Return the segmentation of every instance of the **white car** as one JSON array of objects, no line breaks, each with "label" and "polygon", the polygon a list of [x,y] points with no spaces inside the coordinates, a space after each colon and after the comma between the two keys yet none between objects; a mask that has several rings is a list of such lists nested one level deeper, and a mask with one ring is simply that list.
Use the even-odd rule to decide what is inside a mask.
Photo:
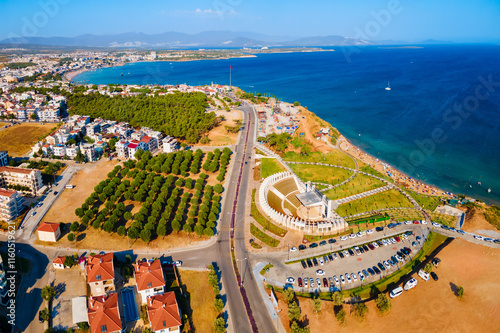
[{"label": "white car", "polygon": [[393,298],[394,298],[401,295],[403,291],[403,288],[402,287],[398,287],[394,289],[393,289],[390,294],[390,297]]},{"label": "white car", "polygon": [[333,278],[335,282],[335,285],[339,285],[339,280],[335,274],[333,277]]},{"label": "white car", "polygon": [[316,272],[316,275],[320,276],[324,276],[325,274],[324,270],[320,269],[319,268]]},{"label": "white car", "polygon": [[310,278],[310,287],[313,288],[315,287],[314,280],[313,278]]},{"label": "white car", "polygon": [[410,221],[405,221],[404,224],[409,225],[413,222]]},{"label": "white car", "polygon": [[403,239],[408,239],[408,235],[407,234],[403,234],[399,237],[405,238]]},{"label": "white car", "polygon": [[375,247],[373,248],[378,248],[379,246],[377,242],[373,242],[372,245]]},{"label": "white car", "polygon": [[372,229],[367,230],[366,232],[368,235],[373,233],[375,231]]},{"label": "white car", "polygon": [[295,283],[295,279],[292,277],[288,277],[286,280],[286,282],[290,284],[294,284]]},{"label": "white car", "polygon": [[356,234],[351,234],[350,233],[349,238],[353,239],[351,238],[356,238]]},{"label": "white car", "polygon": [[365,277],[362,272],[358,272],[358,275],[361,281],[364,281]]},{"label": "white car", "polygon": [[290,247],[290,252],[294,252],[298,250],[297,249],[296,247],[292,247],[291,249]]},{"label": "white car", "polygon": [[338,255],[336,253],[332,253],[332,255],[335,261],[336,260],[338,259]]},{"label": "white car", "polygon": [[345,279],[343,275],[340,275],[340,280],[342,285],[344,285],[346,283]]},{"label": "white car", "polygon": [[399,262],[403,263],[403,258],[401,256],[397,255],[395,255],[395,257]]},{"label": "white car", "polygon": [[389,261],[383,261],[384,266],[388,269],[392,266],[387,262]]},{"label": "white car", "polygon": [[349,257],[349,252],[347,250],[343,250],[343,253],[346,258]]},{"label": "white car", "polygon": [[356,234],[358,236],[356,237],[361,237],[365,235],[367,233],[365,231],[361,231]]},{"label": "white car", "polygon": [[319,257],[321,258],[318,258],[318,260],[320,264],[320,265],[324,265],[324,261],[323,258]]},{"label": "white car", "polygon": [[438,227],[440,227],[440,224],[435,222],[431,222],[433,226]]},{"label": "white car", "polygon": [[321,281],[318,277],[316,280],[316,282],[318,286],[319,289],[321,286]]},{"label": "white car", "polygon": [[430,277],[430,274],[421,269],[420,269],[418,273],[418,276],[422,278],[424,281],[428,281]]},{"label": "white car", "polygon": [[478,235],[474,235],[474,238],[480,240],[484,239],[483,238],[482,236]]},{"label": "white car", "polygon": [[357,281],[357,277],[356,274],[352,273],[351,272],[351,277],[353,281]]},{"label": "white car", "polygon": [[306,277],[304,279],[304,284],[305,288],[308,288],[308,285],[309,279],[310,278]]},{"label": "white car", "polygon": [[395,244],[396,242],[395,238],[393,236],[391,239],[390,237],[390,242],[392,242],[392,244]]},{"label": "white car", "polygon": [[417,280],[414,278],[410,279],[404,286],[404,290],[407,291],[412,288],[414,288],[417,284]]},{"label": "white car", "polygon": [[351,283],[352,281],[350,276],[347,272],[345,275],[345,276],[348,283]]},{"label": "white car", "polygon": [[384,246],[387,246],[388,245],[388,241],[386,239],[382,239],[382,242]]},{"label": "white car", "polygon": [[422,219],[421,224],[426,225],[428,224],[428,222],[424,220],[423,221]]},{"label": "white car", "polygon": [[174,263],[176,267],[178,267],[182,266],[182,261],[175,261],[175,263]]},{"label": "white car", "polygon": [[342,236],[341,235],[340,240],[342,240],[343,241],[348,239],[348,236],[344,236],[346,235]]}]

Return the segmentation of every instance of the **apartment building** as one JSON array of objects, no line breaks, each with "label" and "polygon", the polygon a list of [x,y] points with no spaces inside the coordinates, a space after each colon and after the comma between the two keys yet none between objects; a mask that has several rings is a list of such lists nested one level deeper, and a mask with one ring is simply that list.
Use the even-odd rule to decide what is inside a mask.
[{"label": "apartment building", "polygon": [[17,192],[4,189],[0,188],[0,220],[6,221],[10,221],[16,218],[22,211],[24,207],[24,200],[21,195]]},{"label": "apartment building", "polygon": [[5,166],[9,165],[8,164],[9,157],[8,156],[8,151],[0,151],[0,167]]},{"label": "apartment building", "polygon": [[39,195],[41,190],[43,186],[42,176],[40,170],[6,166],[2,166],[0,169],[0,187],[9,188],[7,187],[12,186],[19,185],[27,188],[27,190],[23,190],[23,192],[28,193],[34,196]]}]

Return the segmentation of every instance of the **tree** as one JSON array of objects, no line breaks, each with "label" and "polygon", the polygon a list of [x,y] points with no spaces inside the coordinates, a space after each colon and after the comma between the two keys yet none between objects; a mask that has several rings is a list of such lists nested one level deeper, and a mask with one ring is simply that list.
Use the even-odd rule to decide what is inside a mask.
[{"label": "tree", "polygon": [[364,319],[366,316],[369,310],[365,303],[356,303],[354,306],[354,315],[360,319]]},{"label": "tree", "polygon": [[462,286],[456,286],[456,296],[460,299],[462,299],[464,296],[464,287]]},{"label": "tree", "polygon": [[215,333],[222,333],[226,332],[226,330],[224,318],[220,317],[219,317],[215,319],[214,324]]},{"label": "tree", "polygon": [[295,299],[295,295],[294,291],[290,288],[291,289],[287,289],[283,290],[283,296],[286,303],[289,304]]},{"label": "tree", "polygon": [[340,309],[342,310],[339,310],[335,316],[338,321],[342,323],[345,321],[346,315],[346,311],[344,309]]},{"label": "tree", "polygon": [[310,329],[308,325],[303,328],[300,327],[297,321],[293,321],[290,327],[290,333],[310,333]]},{"label": "tree", "polygon": [[221,300],[223,299],[217,298],[214,301],[214,306],[217,312],[222,312],[224,305],[223,301]]},{"label": "tree", "polygon": [[79,223],[75,221],[76,222],[73,222],[70,226],[70,231],[72,232],[76,232],[79,228]]},{"label": "tree", "polygon": [[332,299],[334,306],[342,306],[344,301],[344,297],[342,293],[338,291],[337,291],[332,294]]},{"label": "tree", "polygon": [[147,229],[143,229],[140,234],[140,237],[144,242],[149,243],[149,242],[151,238],[151,230]]},{"label": "tree", "polygon": [[86,322],[81,322],[77,324],[78,328],[83,331],[85,331],[89,330],[90,327],[88,323]]},{"label": "tree", "polygon": [[124,236],[126,233],[126,228],[123,226],[119,226],[117,229],[117,234],[120,236]]},{"label": "tree", "polygon": [[75,239],[75,234],[73,233],[69,233],[67,236],[68,241],[73,242]]},{"label": "tree", "polygon": [[221,184],[216,184],[213,188],[214,192],[219,194],[223,192],[223,188]]},{"label": "tree", "polygon": [[66,256],[63,265],[66,267],[72,267],[77,264],[77,262],[74,256]]},{"label": "tree", "polygon": [[165,225],[158,225],[157,229],[156,230],[158,236],[163,237],[166,235],[167,230]]},{"label": "tree", "polygon": [[171,224],[172,228],[174,232],[178,233],[181,228],[181,225],[179,221],[177,220],[173,220]]},{"label": "tree", "polygon": [[127,232],[128,237],[131,239],[137,239],[139,236],[139,230],[137,228],[131,227],[130,227]]},{"label": "tree", "polygon": [[322,310],[321,309],[322,302],[320,298],[316,296],[317,297],[314,297],[312,301],[313,301],[313,308],[316,313],[318,313]]},{"label": "tree", "polygon": [[428,263],[424,266],[424,271],[430,274],[431,273],[433,269],[433,266],[430,262]]},{"label": "tree", "polygon": [[383,293],[380,293],[377,298],[375,302],[377,306],[377,307],[382,314],[386,313],[390,310],[391,306],[391,302],[389,298]]},{"label": "tree", "polygon": [[293,302],[289,304],[288,311],[288,317],[290,321],[297,321],[301,319],[301,310],[297,303],[295,302]]},{"label": "tree", "polygon": [[199,236],[202,236],[204,231],[204,229],[202,225],[200,224],[196,224],[196,226],[194,228],[195,233]]},{"label": "tree", "polygon": [[50,319],[50,314],[48,308],[43,308],[45,309],[41,310],[41,319],[48,322]]},{"label": "tree", "polygon": [[300,106],[300,102],[296,101],[295,101],[293,105],[296,106]]},{"label": "tree", "polygon": [[212,228],[207,227],[206,229],[205,227],[204,234],[209,237],[213,236],[214,232]]},{"label": "tree", "polygon": [[48,285],[44,287],[43,288],[41,294],[42,298],[47,301],[51,301],[52,299],[55,295],[55,291],[54,287]]}]

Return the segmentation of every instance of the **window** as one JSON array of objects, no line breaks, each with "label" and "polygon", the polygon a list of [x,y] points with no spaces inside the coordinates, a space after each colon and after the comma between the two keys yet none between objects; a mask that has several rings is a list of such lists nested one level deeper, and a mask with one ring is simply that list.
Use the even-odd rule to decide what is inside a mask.
[{"label": "window", "polygon": [[99,274],[100,275],[96,275],[96,280],[100,281],[101,279],[101,275]]},{"label": "window", "polygon": [[152,283],[150,282],[147,283],[147,288],[152,288]]},{"label": "window", "polygon": [[107,332],[107,326],[106,325],[102,325],[101,328],[101,332],[104,332],[102,333]]},{"label": "window", "polygon": [[163,321],[163,327],[166,327],[166,321]]}]

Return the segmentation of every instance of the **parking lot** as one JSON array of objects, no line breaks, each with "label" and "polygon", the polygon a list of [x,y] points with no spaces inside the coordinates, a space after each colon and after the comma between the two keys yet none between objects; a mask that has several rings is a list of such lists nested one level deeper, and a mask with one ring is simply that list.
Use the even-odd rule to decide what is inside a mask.
[{"label": "parking lot", "polygon": [[[349,241],[341,241],[342,245],[336,243],[331,252],[328,246],[321,246],[322,253],[301,251],[306,267],[305,269],[300,261],[292,264],[274,263],[274,268],[267,274],[266,278],[292,285],[294,290],[308,292],[319,292],[334,291],[338,289],[349,289],[361,286],[362,284],[371,283],[391,274],[410,260],[420,249],[425,237],[420,228],[410,228],[413,230],[396,230],[385,235],[381,232],[354,238]],[[397,252],[404,248],[409,248],[412,253],[395,258]],[[377,243],[383,239],[389,240],[394,239],[391,243],[386,245]],[[398,242],[396,236],[408,232],[407,238],[400,236]],[[355,246],[364,244],[365,246],[358,246],[358,251],[355,251]],[[302,281],[302,287],[299,287],[299,277]],[[285,282],[292,277],[294,281]],[[326,277],[327,287],[323,284]],[[306,277],[308,281],[306,288],[305,281]],[[313,281],[313,287],[311,287],[311,277]],[[339,280],[335,283],[334,276]],[[341,282],[343,276],[345,283]],[[321,274],[316,274],[319,269]],[[345,276],[347,272],[349,279]],[[362,277],[357,273],[361,272]],[[377,267],[378,271],[373,266]]]}]

